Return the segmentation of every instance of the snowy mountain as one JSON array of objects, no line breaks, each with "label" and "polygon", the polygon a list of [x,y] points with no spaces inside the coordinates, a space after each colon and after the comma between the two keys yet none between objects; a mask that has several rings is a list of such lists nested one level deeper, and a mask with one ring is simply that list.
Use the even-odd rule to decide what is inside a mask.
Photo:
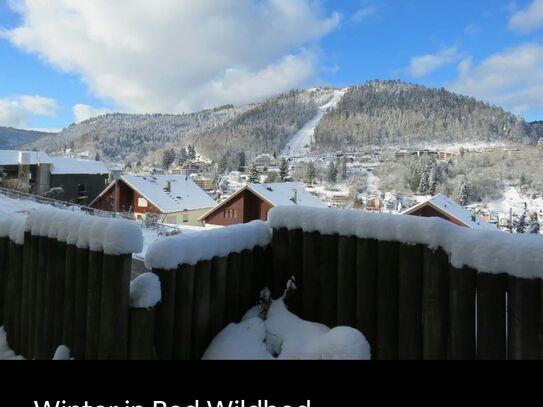
[{"label": "snowy mountain", "polygon": [[543,135],[542,123],[528,124],[521,118],[494,106],[440,89],[436,89],[395,81],[372,81],[365,84],[344,89],[318,88],[291,91],[258,103],[235,107],[230,105],[188,114],[106,114],[68,127],[58,134],[41,138],[27,146],[54,153],[69,148],[79,151],[98,152],[102,159],[114,161],[160,163],[163,150],[193,144],[199,152],[216,161],[236,157],[242,152],[250,159],[261,153],[294,156],[316,150],[325,151],[358,148],[370,145],[397,145],[444,144],[470,142],[533,143]]},{"label": "snowy mountain", "polygon": [[37,131],[26,130],[18,129],[11,127],[0,127],[0,149],[16,149],[21,146],[27,144],[31,143],[41,138],[48,136],[52,136],[52,133]]}]

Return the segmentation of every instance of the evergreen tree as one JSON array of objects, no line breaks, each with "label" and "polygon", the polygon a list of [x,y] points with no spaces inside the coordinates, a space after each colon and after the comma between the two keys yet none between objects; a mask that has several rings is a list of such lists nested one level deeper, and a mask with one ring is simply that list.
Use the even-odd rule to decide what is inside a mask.
[{"label": "evergreen tree", "polygon": [[540,232],[540,225],[537,212],[533,212],[531,216],[531,222],[529,227],[528,228],[528,233],[533,234],[539,234]]},{"label": "evergreen tree", "polygon": [[256,165],[253,163],[252,163],[249,169],[249,175],[248,182],[251,183],[259,183],[259,174]]},{"label": "evergreen tree", "polygon": [[428,186],[428,193],[432,195],[432,196],[436,194],[437,185],[438,183],[437,166],[434,165],[431,170],[429,175]]},{"label": "evergreen tree", "polygon": [[526,233],[527,227],[527,204],[525,201],[523,211],[520,216],[518,220],[516,225],[515,230],[518,233]]},{"label": "evergreen tree", "polygon": [[468,186],[466,180],[463,180],[460,184],[457,194],[455,198],[456,201],[463,206],[467,204],[469,195]]},{"label": "evergreen tree", "polygon": [[289,172],[289,168],[287,160],[283,157],[284,158],[281,158],[279,169],[279,175],[281,182],[286,182]]},{"label": "evergreen tree", "polygon": [[279,181],[279,177],[277,172],[269,172],[267,175],[266,179],[266,183],[275,183]]},{"label": "evergreen tree", "polygon": [[162,162],[162,166],[164,170],[168,170],[175,160],[175,153],[173,149],[169,149],[171,150],[165,150],[163,153]]},{"label": "evergreen tree", "polygon": [[190,145],[189,144],[187,151],[188,158],[191,160],[195,160],[196,156],[196,152],[194,146]]},{"label": "evergreen tree", "polygon": [[95,157],[95,161],[100,161],[100,156],[99,152],[96,152]]},{"label": "evergreen tree", "polygon": [[246,156],[244,151],[240,151],[238,155],[238,171],[243,171],[243,170],[246,165]]},{"label": "evergreen tree", "polygon": [[228,166],[228,159],[227,154],[224,154],[221,158],[218,164],[218,172],[221,176],[222,175],[227,172]]},{"label": "evergreen tree", "polygon": [[183,165],[188,159],[188,156],[187,151],[185,147],[181,147],[178,161],[179,165]]},{"label": "evergreen tree", "polygon": [[338,173],[336,165],[333,161],[329,164],[327,173],[328,177],[328,181],[333,183],[337,182],[337,177]]},{"label": "evergreen tree", "polygon": [[309,185],[313,185],[316,175],[316,170],[314,165],[313,162],[309,162],[309,163],[306,170],[306,181]]}]

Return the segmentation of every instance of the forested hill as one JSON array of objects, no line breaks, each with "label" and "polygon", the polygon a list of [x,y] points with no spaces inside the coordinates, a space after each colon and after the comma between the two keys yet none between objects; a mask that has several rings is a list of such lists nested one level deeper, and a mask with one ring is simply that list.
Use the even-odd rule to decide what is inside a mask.
[{"label": "forested hill", "polygon": [[45,132],[28,130],[17,129],[12,127],[0,127],[0,149],[16,149],[22,146],[35,141],[43,137],[48,136],[53,134]]},{"label": "forested hill", "polygon": [[[88,151],[93,157],[96,152],[107,161],[160,163],[165,149],[195,145],[197,151],[214,160],[236,156],[243,151],[249,159],[260,153],[279,153],[291,137],[316,115],[320,107],[330,101],[335,90],[331,88],[316,88],[305,90],[294,90],[254,104],[236,107],[229,105],[188,114],[106,114],[68,127],[58,134],[44,137],[26,146],[54,153],[70,148],[80,151]],[[436,89],[395,81],[373,81],[349,89],[335,108],[325,114],[315,130],[316,144],[312,147],[318,150],[336,150],[346,147],[361,147],[369,145],[394,145],[441,144],[461,142],[535,142],[543,132],[543,123],[528,124],[521,118],[494,106],[440,89]]]},{"label": "forested hill", "polygon": [[412,145],[439,144],[463,142],[535,142],[538,137],[535,127],[527,123],[521,118],[505,111],[501,108],[484,103],[470,97],[463,96],[441,89],[432,89],[422,86],[396,81],[372,81],[363,85],[352,87],[344,96],[336,108],[321,120],[315,131],[316,146],[323,149],[354,145]]},{"label": "forested hill", "polygon": [[102,158],[134,162],[138,161],[161,162],[162,151],[167,148],[174,148],[194,144],[198,151],[214,159],[219,159],[227,151],[235,152],[244,151],[250,156],[258,153],[279,151],[285,141],[315,115],[319,107],[330,99],[334,89],[312,89],[303,91],[296,90],[268,99],[263,102],[237,107],[230,105],[189,114],[123,114],[119,113],[102,115],[77,124],[72,124],[57,135],[44,138],[27,146],[51,152],[60,152],[67,148],[99,153]]}]

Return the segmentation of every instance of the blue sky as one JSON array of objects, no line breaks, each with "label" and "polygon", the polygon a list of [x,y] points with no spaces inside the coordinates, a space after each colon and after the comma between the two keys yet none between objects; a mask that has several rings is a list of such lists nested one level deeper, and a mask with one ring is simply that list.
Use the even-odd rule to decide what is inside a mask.
[{"label": "blue sky", "polygon": [[321,85],[346,86],[374,79],[400,79],[435,87],[442,87],[499,105],[530,120],[543,119],[543,0],[466,0],[444,1],[422,0],[250,0],[236,3],[219,0],[159,0],[152,2],[93,0],[70,5],[61,0],[10,0],[0,3],[0,124],[28,128],[63,128],[71,123],[108,111],[181,113],[228,103],[249,103],[289,89]]}]

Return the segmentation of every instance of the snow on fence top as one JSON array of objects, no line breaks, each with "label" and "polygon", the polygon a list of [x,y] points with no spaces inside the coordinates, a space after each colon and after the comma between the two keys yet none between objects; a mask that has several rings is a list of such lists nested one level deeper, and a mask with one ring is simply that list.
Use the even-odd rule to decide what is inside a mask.
[{"label": "snow on fence top", "polygon": [[323,234],[336,234],[383,241],[396,241],[408,244],[421,244],[435,249],[440,247],[449,254],[451,264],[458,269],[467,266],[480,272],[497,274],[504,273],[522,278],[543,278],[543,237],[535,234],[510,234],[495,230],[478,230],[461,227],[439,218],[428,218],[404,215],[378,214],[344,209],[296,207],[279,207],[272,208],[269,214],[269,223],[272,228],[302,229],[306,232],[319,232]]},{"label": "snow on fence top", "polygon": [[[32,235],[53,238],[84,249],[89,248],[94,251],[103,250],[105,254],[116,255],[142,252],[143,244],[143,238],[141,228],[137,223],[126,220],[112,219],[106,219],[58,209],[44,208],[35,211],[27,216],[21,227],[23,236],[25,231],[30,231]],[[0,237],[4,229],[3,220],[0,220]]]},{"label": "snow on fence top", "polygon": [[146,272],[141,274],[130,283],[130,306],[133,308],[153,308],[161,299],[161,288],[160,281],[157,275],[153,273]]},{"label": "snow on fence top", "polygon": [[24,243],[25,220],[25,216],[16,216],[11,218],[11,225],[9,231],[9,238],[14,242],[19,245],[25,244]]},{"label": "snow on fence top", "polygon": [[254,221],[249,223],[208,230],[196,233],[175,235],[157,240],[150,245],[145,256],[145,266],[150,269],[162,269],[171,270],[176,269],[178,265],[185,264],[193,265],[204,260],[209,260],[215,257],[224,257],[231,253],[238,252],[258,246],[265,246],[271,242],[271,230],[265,222],[259,221]]}]

